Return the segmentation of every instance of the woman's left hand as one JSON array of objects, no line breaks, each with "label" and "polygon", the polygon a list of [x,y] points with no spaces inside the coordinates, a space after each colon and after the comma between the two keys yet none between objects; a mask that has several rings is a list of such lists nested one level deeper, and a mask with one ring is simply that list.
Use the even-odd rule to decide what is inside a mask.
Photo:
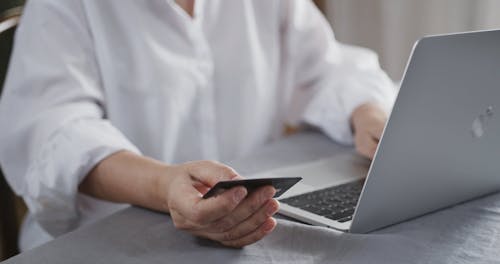
[{"label": "woman's left hand", "polygon": [[381,106],[374,103],[365,103],[354,110],[351,116],[351,120],[354,136],[354,143],[357,151],[362,155],[370,159],[373,159],[376,150],[384,128],[388,118],[388,116]]}]

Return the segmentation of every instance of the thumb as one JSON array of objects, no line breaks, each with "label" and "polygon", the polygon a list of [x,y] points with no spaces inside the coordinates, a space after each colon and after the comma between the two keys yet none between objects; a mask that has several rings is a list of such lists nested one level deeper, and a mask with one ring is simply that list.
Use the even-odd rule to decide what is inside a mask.
[{"label": "thumb", "polygon": [[237,186],[230,189],[214,197],[207,199],[199,199],[192,207],[192,209],[198,217],[200,224],[207,224],[221,218],[225,216],[235,209],[238,204],[245,198],[248,192],[245,188],[241,186]]},{"label": "thumb", "polygon": [[220,163],[213,161],[197,161],[199,162],[194,162],[188,166],[188,172],[190,176],[207,186],[214,186],[217,182],[222,181],[239,179],[243,179],[236,171],[230,167]]}]

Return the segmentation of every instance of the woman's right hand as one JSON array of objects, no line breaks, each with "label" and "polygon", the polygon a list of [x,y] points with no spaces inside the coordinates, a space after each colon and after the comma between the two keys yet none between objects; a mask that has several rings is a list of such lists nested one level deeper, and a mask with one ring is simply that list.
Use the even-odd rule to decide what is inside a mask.
[{"label": "woman's right hand", "polygon": [[165,212],[169,212],[176,227],[198,236],[218,241],[227,246],[236,247],[242,247],[253,243],[261,239],[272,231],[276,225],[276,221],[271,217],[278,211],[279,203],[273,198],[275,191],[273,187],[267,186],[260,188],[249,194],[244,187],[235,187],[213,197],[204,200],[201,196],[219,181],[237,179],[242,179],[233,169],[220,163],[209,161],[199,161],[186,163],[178,165],[168,165],[162,162],[126,151],[120,151],[105,158],[92,169],[79,186],[79,190],[86,194],[101,199],[121,203],[127,203]]},{"label": "woman's right hand", "polygon": [[173,220],[175,226],[194,235],[217,241],[227,246],[239,248],[253,243],[263,238],[275,228],[277,222],[271,217],[279,210],[279,203],[273,197],[276,191],[272,186],[262,187],[249,194],[244,187],[234,187],[214,197],[203,200],[202,196],[219,181],[238,179],[242,179],[232,168],[213,161],[197,161],[176,165],[168,166],[164,176],[159,179],[158,183],[157,195],[164,198],[164,203]]}]

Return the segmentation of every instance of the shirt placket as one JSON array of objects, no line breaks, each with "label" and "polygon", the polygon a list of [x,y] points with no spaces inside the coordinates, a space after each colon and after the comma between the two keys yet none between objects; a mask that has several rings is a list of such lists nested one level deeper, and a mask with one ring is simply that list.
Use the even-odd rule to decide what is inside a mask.
[{"label": "shirt placket", "polygon": [[199,82],[197,85],[199,94],[198,99],[197,117],[200,130],[201,143],[202,147],[202,154],[205,159],[218,159],[218,154],[216,130],[216,123],[215,104],[213,80],[214,68],[212,54],[208,43],[203,32],[201,12],[197,10],[192,29],[193,42],[197,56],[197,65],[196,65],[200,78],[198,78]]},{"label": "shirt placket", "polygon": [[191,17],[176,4],[174,0],[167,0],[167,2],[176,13],[186,31],[187,36],[191,42],[196,63],[193,67],[194,76],[193,80],[197,89],[198,94],[197,99],[197,106],[195,116],[196,127],[200,138],[200,153],[203,159],[218,159],[218,155],[215,116],[213,77],[213,60],[210,48],[204,34],[202,25],[203,21],[203,11],[205,3],[204,0],[199,0],[195,1],[194,12],[194,17]]}]

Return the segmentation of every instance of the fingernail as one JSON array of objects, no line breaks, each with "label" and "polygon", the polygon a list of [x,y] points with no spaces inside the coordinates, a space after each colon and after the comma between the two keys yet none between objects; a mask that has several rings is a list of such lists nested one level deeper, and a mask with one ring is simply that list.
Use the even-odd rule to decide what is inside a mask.
[{"label": "fingernail", "polygon": [[271,231],[274,227],[274,221],[270,220],[269,220],[265,223],[264,227],[264,231],[267,232]]},{"label": "fingernail", "polygon": [[277,212],[278,208],[276,205],[276,203],[270,203],[272,204],[268,205],[266,212],[268,216],[271,216]]},{"label": "fingernail", "polygon": [[266,188],[266,190],[264,192],[263,196],[263,200],[267,200],[273,197],[275,193],[275,192],[274,188],[273,188],[269,187],[271,188]]},{"label": "fingernail", "polygon": [[247,192],[245,188],[239,188],[235,191],[234,196],[235,203],[236,202],[238,203],[246,196]]}]

